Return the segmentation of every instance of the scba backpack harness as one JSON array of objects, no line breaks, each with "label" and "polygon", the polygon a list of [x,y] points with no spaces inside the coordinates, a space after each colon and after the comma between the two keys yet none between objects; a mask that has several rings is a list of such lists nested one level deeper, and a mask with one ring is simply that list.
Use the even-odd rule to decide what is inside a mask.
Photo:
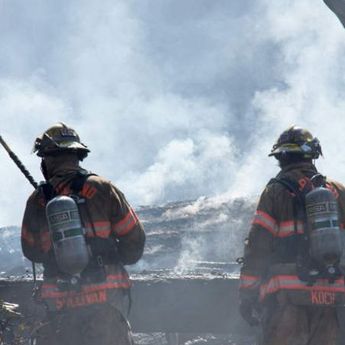
[{"label": "scba backpack harness", "polygon": [[[46,209],[46,216],[56,261],[59,270],[63,279],[59,279],[58,286],[63,290],[71,287],[80,288],[80,284],[84,282],[100,282],[106,279],[104,265],[107,264],[118,262],[117,246],[115,238],[100,238],[97,234],[85,199],[80,194],[88,177],[96,174],[81,170],[77,172],[68,183],[71,191],[71,195],[58,195],[52,185],[48,182],[41,186],[44,195],[47,202]],[[80,208],[84,208],[92,228],[93,238],[86,237],[85,224],[85,220],[81,216]]]},{"label": "scba backpack harness", "polygon": [[[297,258],[296,261],[297,274],[300,280],[308,282],[312,286],[316,279],[321,278],[329,279],[330,284],[339,277],[344,274],[343,267],[344,267],[343,240],[339,225],[338,205],[335,197],[332,192],[326,186],[325,178],[321,174],[316,174],[310,179],[311,185],[311,190],[307,191],[301,190],[297,181],[285,178],[278,178],[272,179],[269,183],[279,183],[285,187],[293,196],[294,232],[293,241],[287,250],[295,253]],[[298,234],[298,221],[302,221],[303,227],[303,234]]]}]

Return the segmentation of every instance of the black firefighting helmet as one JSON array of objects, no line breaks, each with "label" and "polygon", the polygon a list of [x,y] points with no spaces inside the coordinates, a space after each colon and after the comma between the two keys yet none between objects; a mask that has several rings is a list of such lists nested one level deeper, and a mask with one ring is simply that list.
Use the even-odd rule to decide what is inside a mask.
[{"label": "black firefighting helmet", "polygon": [[87,146],[81,143],[79,136],[74,129],[71,128],[62,122],[59,122],[48,129],[39,137],[35,141],[33,150],[39,157],[43,157],[49,155],[55,155],[64,152],[73,152],[77,154],[80,160],[82,160],[87,156],[90,151]]},{"label": "black firefighting helmet", "polygon": [[319,140],[311,134],[308,130],[295,126],[291,126],[280,135],[277,141],[274,145],[269,156],[275,156],[278,160],[282,157],[290,154],[299,155],[304,159],[317,159],[321,154],[322,156],[322,151]]}]

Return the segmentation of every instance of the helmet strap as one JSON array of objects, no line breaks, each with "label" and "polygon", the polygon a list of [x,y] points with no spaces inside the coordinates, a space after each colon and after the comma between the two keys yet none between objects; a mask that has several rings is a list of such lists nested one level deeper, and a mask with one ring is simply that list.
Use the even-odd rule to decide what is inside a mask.
[{"label": "helmet strap", "polygon": [[41,168],[42,175],[44,176],[44,177],[47,182],[49,179],[48,171],[46,163],[42,157],[40,168]]}]

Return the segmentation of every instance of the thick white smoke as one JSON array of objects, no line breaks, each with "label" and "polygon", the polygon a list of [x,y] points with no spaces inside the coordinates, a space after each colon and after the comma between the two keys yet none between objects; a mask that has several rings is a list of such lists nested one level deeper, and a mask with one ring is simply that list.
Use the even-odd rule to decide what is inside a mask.
[{"label": "thick white smoke", "polygon": [[[114,181],[135,205],[196,198],[202,195],[257,195],[270,176],[276,172],[275,162],[266,156],[279,133],[292,123],[307,127],[321,139],[326,159],[318,165],[328,175],[345,181],[345,162],[341,155],[344,129],[343,106],[345,32],[334,15],[320,0],[252,0],[232,1],[192,0],[188,1],[122,0],[97,2],[76,0],[59,2],[36,0],[26,4],[18,0],[2,0],[0,8],[0,93],[1,125],[0,132],[36,177],[40,178],[39,159],[29,154],[34,138],[54,122],[61,120],[75,127],[92,151],[84,166]],[[1,152],[0,225],[19,224],[30,187],[2,149]]]}]

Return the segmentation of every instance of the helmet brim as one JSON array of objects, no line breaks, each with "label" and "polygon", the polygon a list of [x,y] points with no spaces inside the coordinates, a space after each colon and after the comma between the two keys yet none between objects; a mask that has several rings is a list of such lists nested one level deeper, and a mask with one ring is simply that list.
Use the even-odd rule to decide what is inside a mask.
[{"label": "helmet brim", "polygon": [[285,144],[278,147],[272,150],[270,154],[267,156],[274,156],[287,153],[302,154],[304,154],[305,153],[298,144],[292,144],[288,143],[290,144]]},{"label": "helmet brim", "polygon": [[64,141],[57,143],[57,147],[61,149],[81,150],[89,152],[91,151],[83,144],[78,142],[71,142],[69,141],[63,142]]}]

